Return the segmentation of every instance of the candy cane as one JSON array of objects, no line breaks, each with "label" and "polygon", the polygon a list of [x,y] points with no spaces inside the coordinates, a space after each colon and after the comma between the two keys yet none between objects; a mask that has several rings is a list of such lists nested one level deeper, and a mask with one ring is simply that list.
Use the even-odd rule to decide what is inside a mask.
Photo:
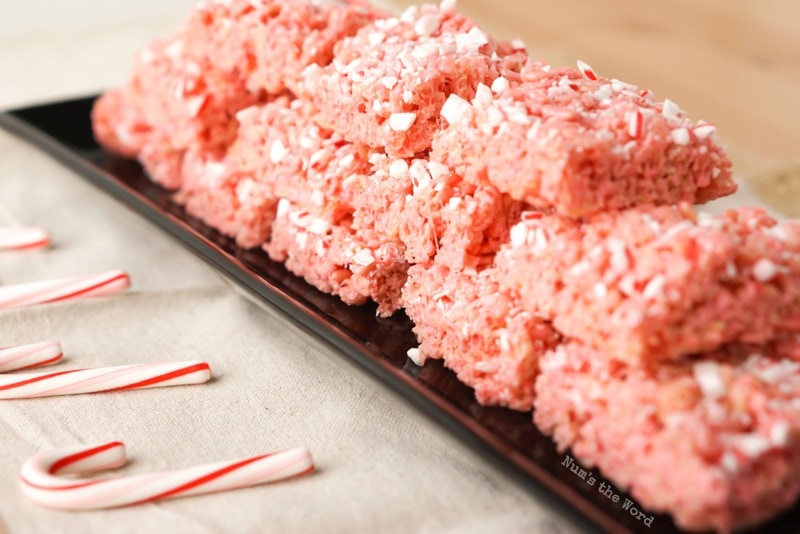
[{"label": "candy cane", "polygon": [[61,478],[57,475],[86,473],[119,467],[126,463],[125,446],[120,441],[55,449],[42,452],[29,459],[22,467],[20,481],[22,491],[37,504],[52,508],[75,510],[108,508],[146,503],[160,500],[221,491],[256,485],[302,475],[313,471],[314,465],[310,452],[301,448],[178,470],[116,478],[100,478],[84,480]]},{"label": "candy cane", "polygon": [[88,275],[4,286],[0,286],[0,308],[7,308],[56,302],[95,296],[103,296],[121,292],[129,287],[130,281],[128,274],[122,271],[110,271],[102,274]]},{"label": "candy cane", "polygon": [[45,229],[32,227],[5,227],[0,229],[0,251],[5,250],[18,250],[48,247],[50,240],[49,234]]},{"label": "candy cane", "polygon": [[58,362],[63,357],[63,352],[60,344],[56,342],[43,342],[34,344],[11,347],[0,348],[0,373],[34,367],[47,365]]},{"label": "candy cane", "polygon": [[207,382],[211,376],[210,366],[205,362],[197,361],[187,361],[172,363],[151,363],[99,368],[68,370],[45,373],[23,374],[0,376],[0,399],[15,399],[126,390],[194,384]]}]

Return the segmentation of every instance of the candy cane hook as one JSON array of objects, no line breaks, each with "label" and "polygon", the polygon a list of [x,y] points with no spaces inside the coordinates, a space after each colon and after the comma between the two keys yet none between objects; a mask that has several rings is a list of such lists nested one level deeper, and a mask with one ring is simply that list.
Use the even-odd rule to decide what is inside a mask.
[{"label": "candy cane hook", "polygon": [[49,303],[95,296],[104,296],[120,292],[130,287],[130,279],[127,273],[117,270],[99,274],[79,276],[4,286],[0,286],[0,309]]},{"label": "candy cane hook", "polygon": [[177,470],[117,478],[100,478],[84,480],[72,478],[63,478],[58,475],[87,473],[120,467],[126,463],[125,445],[119,441],[99,444],[83,445],[44,451],[29,459],[22,467],[20,481],[21,490],[36,503],[46,507],[73,510],[100,509],[140,504],[166,499],[229,490],[271,482],[302,475],[313,471],[314,465],[310,452],[301,448]]}]

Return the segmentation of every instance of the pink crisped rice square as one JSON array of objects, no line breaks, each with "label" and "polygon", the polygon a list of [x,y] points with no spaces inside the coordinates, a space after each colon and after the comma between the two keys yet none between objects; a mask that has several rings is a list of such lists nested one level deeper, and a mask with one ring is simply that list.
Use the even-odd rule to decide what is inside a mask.
[{"label": "pink crisped rice square", "polygon": [[408,265],[403,258],[402,251],[390,242],[386,242],[378,236],[365,236],[364,232],[356,233],[346,221],[339,224],[333,224],[286,199],[280,199],[270,239],[263,247],[274,261],[283,262],[288,269],[322,291],[338,296],[345,302],[352,305],[364,304],[369,298],[378,304],[377,314],[388,317],[401,307],[401,289],[406,280]]},{"label": "pink crisped rice square", "polygon": [[440,127],[439,111],[450,93],[471,99],[479,83],[489,83],[514,61],[503,58],[520,54],[509,44],[496,42],[475,26],[473,21],[454,12],[453,2],[444,2],[441,7],[426,5],[421,7],[411,6],[399,17],[381,19],[359,30],[355,35],[341,41],[331,63],[326,66],[311,65],[304,73],[300,94],[314,103],[320,109],[317,118],[321,125],[340,132],[350,141],[384,149],[388,155],[398,157],[410,157],[429,149],[433,135]]},{"label": "pink crisped rice square", "polygon": [[422,159],[392,158],[378,153],[371,156],[373,166],[369,173],[356,176],[346,182],[353,200],[353,228],[373,231],[404,247],[406,260],[412,264],[433,260],[454,269],[478,268],[492,263],[496,251],[508,238],[510,227],[517,221],[523,205],[502,194],[492,186],[479,186],[465,181],[444,165]]},{"label": "pink crisped rice square", "polygon": [[588,66],[581,64],[583,71],[572,68],[553,68],[541,62],[527,61],[519,77],[500,77],[480,89],[471,100],[460,95],[450,95],[441,112],[447,127],[434,136],[431,158],[452,167],[468,179],[479,182],[488,180],[504,192],[537,208],[577,217],[644,204],[702,203],[735,191],[730,162],[715,136],[716,127],[701,121],[692,123],[672,101],[656,102],[648,91],[641,91],[631,84],[597,76]]},{"label": "pink crisped rice square", "polygon": [[630,367],[597,354],[595,350],[572,341],[541,357],[533,419],[544,433],[552,435],[560,450],[566,450],[586,467],[598,467],[601,473],[653,513],[666,512],[672,515],[680,529],[729,532],[758,524],[791,507],[800,493],[800,349],[800,340],[796,337],[764,345],[729,345],[725,349],[677,361]]},{"label": "pink crisped rice square", "polygon": [[534,384],[538,371],[538,359],[559,342],[560,337],[550,325],[524,309],[514,295],[499,288],[494,269],[473,270],[452,270],[445,266],[431,263],[410,266],[408,280],[403,288],[403,303],[406,313],[415,324],[413,330],[419,342],[418,348],[412,349],[415,359],[422,364],[426,358],[442,359],[445,365],[456,373],[459,380],[474,388],[477,400],[482,404],[503,406],[522,411],[530,409],[535,395]]},{"label": "pink crisped rice square", "polygon": [[768,341],[780,332],[800,329],[800,224],[793,222],[778,223],[759,208],[742,208],[717,217],[696,213],[687,205],[672,207],[643,207],[599,214],[583,222],[556,215],[527,212],[512,230],[510,242],[502,247],[496,258],[502,288],[517,291],[527,310],[551,321],[558,331],[594,347],[610,357],[633,363],[676,358],[686,354],[708,351],[733,341],[756,343]]},{"label": "pink crisped rice square", "polygon": [[309,65],[327,65],[331,60],[336,45],[342,38],[355,34],[358,29],[376,19],[386,16],[384,12],[363,2],[334,1],[323,3],[292,0],[204,0],[190,13],[185,32],[186,47],[193,56],[206,58],[213,67],[238,78],[252,92],[266,91],[271,94],[280,94],[288,90],[296,92],[303,70]]}]

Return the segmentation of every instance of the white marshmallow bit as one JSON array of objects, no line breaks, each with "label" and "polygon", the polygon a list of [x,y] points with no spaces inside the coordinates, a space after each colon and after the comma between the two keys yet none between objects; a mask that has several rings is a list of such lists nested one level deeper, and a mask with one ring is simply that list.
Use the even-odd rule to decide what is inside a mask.
[{"label": "white marshmallow bit", "polygon": [[401,132],[405,132],[409,130],[415,121],[417,117],[415,113],[393,113],[389,118],[389,128],[394,131]]}]

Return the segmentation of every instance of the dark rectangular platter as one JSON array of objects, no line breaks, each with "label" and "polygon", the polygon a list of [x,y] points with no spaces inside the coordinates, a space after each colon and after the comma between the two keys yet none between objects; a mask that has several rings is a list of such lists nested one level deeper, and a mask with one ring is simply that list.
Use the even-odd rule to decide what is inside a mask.
[{"label": "dark rectangular platter", "polygon": [[[587,531],[669,533],[681,532],[667,515],[656,515],[648,526],[620,506],[629,495],[614,488],[620,502],[613,502],[597,490],[603,477],[590,469],[585,481],[563,464],[566,455],[557,451],[549,438],[538,432],[532,423],[530,414],[479,405],[474,399],[473,392],[437,361],[430,361],[422,368],[409,361],[405,351],[416,345],[410,322],[402,313],[388,319],[376,318],[374,306],[350,307],[336,298],[316,290],[259,251],[240,249],[233,241],[186,214],[182,207],[172,201],[170,193],[149,181],[137,163],[112,157],[102,151],[93,139],[90,121],[90,111],[95,97],[85,97],[0,113],[0,126],[34,144],[169,234],[226,275],[254,298],[283,312],[298,325],[332,347],[334,352],[348,359],[375,377],[479,454],[507,473],[549,506],[573,517],[579,528]],[[795,506],[792,511],[761,529],[771,532],[796,532],[800,523],[800,506]],[[597,479],[596,485],[588,485],[588,475]]]}]

